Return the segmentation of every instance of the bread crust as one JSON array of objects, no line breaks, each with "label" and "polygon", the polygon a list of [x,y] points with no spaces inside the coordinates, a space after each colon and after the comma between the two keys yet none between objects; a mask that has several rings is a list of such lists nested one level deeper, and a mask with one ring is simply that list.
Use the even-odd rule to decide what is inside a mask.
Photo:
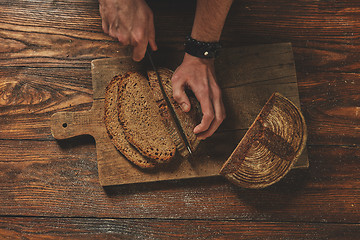
[{"label": "bread crust", "polygon": [[112,142],[117,149],[131,162],[140,168],[149,169],[153,168],[157,165],[156,162],[141,155],[136,148],[135,148],[126,140],[123,128],[122,127],[118,118],[117,97],[119,84],[123,79],[127,75],[118,75],[113,78],[110,82],[106,88],[105,94],[105,98],[104,111],[105,111],[104,118],[104,122],[109,136]]},{"label": "bread crust", "polygon": [[279,93],[275,92],[270,98],[231,155],[225,163],[219,172],[236,185],[247,188],[264,188],[277,182],[288,173],[306,146],[307,130],[305,120],[301,112],[297,106],[288,99]]},{"label": "bread crust", "polygon": [[165,163],[175,156],[176,151],[176,147],[172,141],[161,119],[159,109],[150,91],[151,91],[146,77],[137,72],[129,72],[127,77],[122,80],[119,84],[118,95],[118,104],[119,118],[124,130],[125,135],[127,140],[145,156],[154,160],[160,163]]}]

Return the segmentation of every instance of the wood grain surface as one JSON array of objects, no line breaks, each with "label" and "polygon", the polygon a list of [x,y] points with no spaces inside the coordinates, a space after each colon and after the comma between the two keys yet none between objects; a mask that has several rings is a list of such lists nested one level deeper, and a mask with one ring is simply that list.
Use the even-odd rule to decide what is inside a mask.
[{"label": "wood grain surface", "polygon": [[[113,39],[102,33],[97,0],[65,0],[51,1],[1,0],[0,5],[0,230],[0,238],[51,238],[122,238],[198,238],[311,239],[358,239],[360,226],[359,142],[360,50],[359,44],[360,26],[360,1],[273,0],[235,1],[227,18],[221,40],[225,48],[282,42],[292,42],[299,86],[300,102],[308,125],[310,169],[293,171],[282,182],[262,191],[237,189],[218,176],[197,181],[178,181],[106,188],[101,188],[98,183],[94,139],[85,136],[69,141],[55,141],[51,136],[49,125],[50,116],[55,112],[89,110],[92,102],[90,62],[96,58],[117,57],[127,51]],[[183,38],[191,31],[195,1],[160,0],[148,1],[155,14],[156,39],[160,49],[182,49]]]},{"label": "wood grain surface", "polygon": [[[1,175],[0,184],[2,190],[0,215],[68,217],[84,216],[82,217],[142,218],[201,219],[228,219],[272,221],[329,222],[358,223],[359,219],[360,191],[358,187],[360,178],[358,164],[360,149],[356,147],[332,146],[313,146],[308,149],[311,163],[308,171],[300,170],[292,171],[280,182],[263,190],[248,190],[234,187],[221,177],[213,177],[201,179],[164,182],[117,186],[102,188],[98,182],[94,142],[89,139],[75,139],[70,142],[66,141],[60,145],[52,141],[20,141],[2,140],[0,150],[4,160],[0,163]],[[29,151],[20,151],[24,149],[33,149]]]},{"label": "wood grain surface", "polygon": [[[61,239],[65,238],[74,239],[176,239],[255,239],[299,239],[303,240],[305,237],[309,239],[336,239],[341,238],[350,240],[352,239],[356,240],[360,233],[359,224],[310,223],[275,222],[269,223],[255,222],[249,221],[245,222],[233,220],[228,221],[186,220],[174,220],[152,219],[138,220],[140,219],[104,219],[90,218],[86,219],[74,218],[49,219],[45,218],[15,218],[7,217],[0,219],[0,228],[3,236],[12,239],[36,239],[40,238],[53,239]],[[41,226],[40,230],[33,226]]]}]

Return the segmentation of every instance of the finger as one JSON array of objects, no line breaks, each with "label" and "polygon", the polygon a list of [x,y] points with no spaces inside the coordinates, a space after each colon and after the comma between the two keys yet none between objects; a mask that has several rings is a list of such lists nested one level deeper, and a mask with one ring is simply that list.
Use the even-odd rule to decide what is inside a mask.
[{"label": "finger", "polygon": [[110,26],[109,33],[110,36],[115,38],[121,43],[126,46],[130,44],[130,34],[125,29],[120,27],[121,26],[116,27],[117,25],[118,24],[114,24]]},{"label": "finger", "polygon": [[155,51],[158,49],[155,39],[155,30],[153,18],[151,18],[151,20],[149,22],[149,43],[150,45],[152,50]]},{"label": "finger", "polygon": [[214,97],[213,103],[215,114],[215,118],[212,122],[208,130],[198,135],[198,139],[202,140],[207,138],[213,135],[214,133],[218,128],[226,117],[224,105],[220,94],[220,97]]},{"label": "finger", "polygon": [[102,21],[102,28],[104,32],[104,33],[109,34],[109,30],[108,25],[105,21]]},{"label": "finger", "polygon": [[108,24],[106,20],[106,14],[103,12],[105,12],[103,8],[102,4],[99,4],[99,11],[102,21],[102,27],[103,31],[107,33],[108,31]]},{"label": "finger", "polygon": [[143,58],[145,54],[147,48],[148,42],[148,30],[149,29],[140,27],[135,30],[131,32],[131,44],[134,48],[133,49],[133,53],[132,57],[134,61],[141,61]]},{"label": "finger", "polygon": [[102,4],[99,4],[99,10],[102,20],[102,27],[103,31],[107,34],[109,33],[109,25],[107,21],[105,16],[107,15],[102,12],[105,12],[103,8]]},{"label": "finger", "polygon": [[224,104],[223,103],[222,98],[222,94],[220,89],[216,82],[215,77],[215,75],[213,71],[211,71],[207,74],[209,79],[211,92],[212,105],[213,103],[215,117],[208,130],[204,132],[199,135],[198,136],[199,139],[206,139],[206,138],[211,136],[218,128],[226,117]]},{"label": "finger", "polygon": [[107,34],[109,34],[109,26],[106,20],[104,18],[102,21],[102,27],[103,31]]},{"label": "finger", "polygon": [[213,107],[209,94],[204,94],[198,95],[200,94],[195,93],[196,97],[200,103],[203,114],[202,120],[201,120],[200,124],[195,127],[194,129],[194,133],[197,134],[204,132],[209,129],[210,126],[214,119],[214,111]]},{"label": "finger", "polygon": [[186,93],[185,92],[185,88],[184,81],[181,81],[176,74],[174,74],[172,79],[173,97],[176,102],[180,105],[181,109],[185,112],[189,112],[191,108],[191,104],[189,99]]},{"label": "finger", "polygon": [[118,26],[119,25],[115,22],[113,22],[109,24],[108,29],[108,33],[111,37],[119,39],[120,34],[118,34],[122,31],[119,31]]},{"label": "finger", "polygon": [[133,52],[133,56],[132,57],[134,61],[140,61],[144,58],[147,46],[147,41],[142,40],[139,42],[133,42],[130,44],[134,46]]},{"label": "finger", "polygon": [[126,46],[130,44],[130,40],[128,36],[128,35],[121,34],[120,32],[118,33],[117,34],[117,38],[119,42]]}]

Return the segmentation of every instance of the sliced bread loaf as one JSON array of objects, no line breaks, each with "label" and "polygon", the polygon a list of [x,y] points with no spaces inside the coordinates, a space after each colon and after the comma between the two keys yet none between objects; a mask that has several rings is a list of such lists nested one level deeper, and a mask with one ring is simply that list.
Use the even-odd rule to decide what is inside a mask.
[{"label": "sliced bread loaf", "polygon": [[146,77],[136,72],[131,72],[119,83],[118,96],[118,102],[119,118],[124,130],[125,135],[127,140],[141,152],[145,156],[155,160],[160,163],[166,162],[175,156],[176,148],[162,120],[159,108],[156,103],[147,80]]},{"label": "sliced bread loaf", "polygon": [[[201,113],[199,104],[195,97],[189,97],[191,104],[191,110],[186,113],[182,110],[178,103],[173,99],[173,94],[171,82],[171,78],[173,73],[171,70],[164,68],[159,68],[158,71],[159,74],[164,87],[165,92],[167,95],[183,130],[187,138],[191,148],[193,152],[196,150],[200,142],[200,140],[196,136],[193,131],[196,125],[200,123],[201,119]],[[163,106],[167,111],[167,107],[160,88],[155,71],[148,71],[148,77],[151,88],[155,99],[160,108]],[[189,155],[189,153],[186,147],[181,138],[178,134],[175,129],[175,124],[172,120],[168,121],[169,117],[165,117],[167,127],[172,138],[180,154],[185,157]]]},{"label": "sliced bread loaf", "polygon": [[[170,136],[178,151],[182,157],[186,157],[188,153],[188,152],[184,143],[177,131],[177,127],[171,115],[166,102],[161,91],[159,84],[157,80],[156,75],[154,72],[148,72],[149,82],[152,92],[155,101],[160,111],[160,114],[162,118],[162,120]],[[169,86],[163,86],[166,88]]]},{"label": "sliced bread loaf", "polygon": [[141,168],[152,168],[156,166],[156,162],[141,155],[139,151],[130,144],[125,138],[124,131],[119,121],[118,116],[118,89],[119,83],[128,75],[120,75],[114,77],[109,84],[106,89],[105,96],[105,102],[104,106],[105,112],[104,120],[106,128],[111,139],[116,148],[130,161]]}]

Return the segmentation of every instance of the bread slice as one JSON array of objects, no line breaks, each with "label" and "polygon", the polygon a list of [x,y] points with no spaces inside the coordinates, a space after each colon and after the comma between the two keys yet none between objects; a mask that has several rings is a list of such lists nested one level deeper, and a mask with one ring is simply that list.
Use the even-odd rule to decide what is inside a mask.
[{"label": "bread slice", "polygon": [[[171,70],[164,68],[159,68],[158,71],[160,77],[166,94],[175,112],[176,116],[179,120],[181,126],[188,140],[191,150],[195,151],[199,145],[200,141],[196,136],[193,131],[196,125],[200,123],[201,119],[201,115],[200,106],[198,102],[195,97],[189,97],[191,104],[191,110],[186,113],[182,110],[178,103],[173,99],[173,94],[171,82],[171,78],[173,74]],[[165,123],[174,142],[181,156],[186,157],[190,154],[186,148],[186,147],[181,138],[175,129],[175,124],[172,120],[168,121],[170,117],[166,115],[163,117],[166,122]],[[160,109],[167,108],[166,103],[163,97],[155,71],[148,71],[148,77],[151,88],[155,99]],[[166,114],[170,114],[169,112],[165,113]]]},{"label": "bread slice", "polygon": [[160,163],[166,162],[175,156],[176,148],[162,120],[160,112],[152,94],[146,77],[136,72],[129,72],[127,76],[119,83],[118,96],[118,102],[119,118],[124,130],[125,135],[127,140],[141,152],[141,154]]},{"label": "bread slice", "polygon": [[123,79],[127,75],[119,75],[121,76],[116,76],[111,80],[106,89],[105,96],[105,102],[104,106],[105,112],[104,119],[105,125],[112,142],[119,151],[130,161],[136,165],[141,168],[154,168],[157,163],[149,159],[140,154],[137,149],[132,146],[125,138],[124,131],[119,121],[118,116],[118,88],[119,84]]}]

